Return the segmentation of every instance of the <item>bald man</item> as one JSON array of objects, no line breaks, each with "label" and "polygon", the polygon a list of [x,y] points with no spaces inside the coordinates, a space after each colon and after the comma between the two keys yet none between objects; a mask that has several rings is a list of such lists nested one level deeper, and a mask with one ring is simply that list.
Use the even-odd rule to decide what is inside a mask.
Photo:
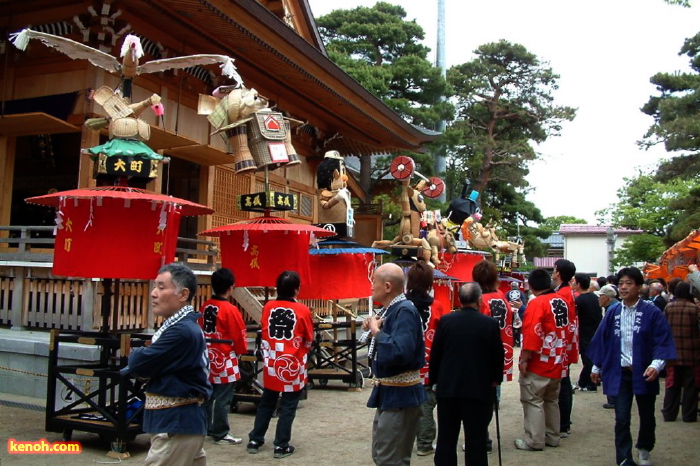
[{"label": "bald man", "polygon": [[367,404],[369,408],[376,408],[372,434],[372,457],[376,465],[410,465],[413,446],[422,413],[421,405],[427,400],[420,376],[420,369],[425,365],[423,331],[420,315],[411,301],[407,300],[404,294],[405,279],[402,268],[389,262],[377,268],[374,274],[372,289],[373,300],[382,304],[384,311],[381,318],[377,316],[368,317],[363,323],[363,329],[370,331],[374,339],[372,361],[374,387]]}]

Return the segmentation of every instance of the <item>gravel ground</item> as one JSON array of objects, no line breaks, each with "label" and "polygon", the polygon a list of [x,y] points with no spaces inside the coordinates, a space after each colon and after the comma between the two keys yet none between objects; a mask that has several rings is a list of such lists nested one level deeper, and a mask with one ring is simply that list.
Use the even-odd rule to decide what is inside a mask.
[{"label": "gravel ground", "polygon": [[[284,459],[273,459],[272,448],[275,420],[271,424],[267,443],[257,455],[246,454],[245,445],[215,445],[208,439],[205,445],[209,465],[228,465],[232,464],[259,465],[287,464],[292,465],[371,465],[370,445],[373,410],[365,407],[370,390],[368,382],[361,391],[352,391],[343,383],[330,381],[327,387],[310,389],[308,399],[301,402],[294,425],[292,444],[297,448],[296,454]],[[614,412],[602,408],[605,398],[602,392],[575,392],[572,435],[562,440],[560,448],[548,448],[542,452],[522,452],[513,448],[513,440],[522,435],[522,416],[517,381],[504,383],[500,413],[500,432],[503,465],[571,464],[584,466],[611,465],[615,463],[613,436]],[[663,422],[659,411],[664,393],[657,398],[657,445],[651,455],[656,466],[700,465],[700,423]],[[101,442],[97,435],[75,431],[73,439],[82,443],[83,451],[80,455],[23,455],[9,454],[5,445],[0,450],[0,464],[5,465],[34,465],[45,464],[58,465],[118,464],[116,460],[107,457],[108,446]],[[0,405],[0,438],[4,440],[36,441],[44,438],[50,441],[61,441],[61,434],[44,432],[44,412]],[[237,413],[230,415],[232,433],[247,440],[247,432],[252,428],[255,412],[254,404],[242,403]],[[127,446],[131,457],[124,464],[141,464],[148,449],[148,435],[141,435]],[[0,400],[39,404],[44,401],[0,394]],[[433,463],[433,456],[419,457],[414,454],[412,465],[427,465]],[[496,446],[497,435],[494,421],[491,426],[491,435]],[[498,452],[490,455],[490,464],[498,465]],[[633,437],[636,437],[636,412],[633,416]],[[577,376],[580,368],[575,366],[572,373]]]}]

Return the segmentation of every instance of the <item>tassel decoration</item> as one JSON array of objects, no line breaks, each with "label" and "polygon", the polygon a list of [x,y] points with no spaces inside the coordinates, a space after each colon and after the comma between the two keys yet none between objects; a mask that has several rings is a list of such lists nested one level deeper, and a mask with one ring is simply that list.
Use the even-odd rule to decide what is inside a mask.
[{"label": "tassel decoration", "polygon": [[31,29],[25,29],[18,33],[14,33],[10,35],[10,39],[15,46],[22,51],[26,50],[26,48],[29,42]]}]

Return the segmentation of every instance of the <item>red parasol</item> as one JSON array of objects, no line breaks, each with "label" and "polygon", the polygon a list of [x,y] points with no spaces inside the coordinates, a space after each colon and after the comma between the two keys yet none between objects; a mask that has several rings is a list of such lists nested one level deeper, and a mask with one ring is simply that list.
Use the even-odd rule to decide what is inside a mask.
[{"label": "red parasol", "polygon": [[137,188],[118,186],[107,186],[103,187],[81,188],[28,198],[25,201],[29,203],[53,207],[58,207],[61,198],[72,199],[90,199],[107,198],[146,201],[151,201],[157,203],[169,203],[181,207],[181,215],[186,216],[193,216],[211,214],[214,210],[205,206],[182,199]]},{"label": "red parasol", "polygon": [[220,237],[235,231],[261,231],[265,232],[269,231],[302,232],[313,233],[317,237],[335,236],[334,232],[318,227],[312,225],[295,223],[287,219],[265,215],[264,216],[240,221],[235,223],[218,227],[199,233],[199,235]]},{"label": "red parasol", "polygon": [[213,209],[185,200],[130,187],[105,187],[74,189],[26,199],[27,202],[56,208],[56,222],[53,270],[54,275],[89,278],[113,278],[152,279],[162,265],[172,261],[174,257],[181,216],[213,213]]},{"label": "red parasol", "polygon": [[278,275],[285,270],[294,270],[298,272],[303,285],[310,283],[311,279],[308,248],[311,234],[317,237],[332,236],[336,233],[312,225],[295,223],[283,218],[273,217],[266,213],[263,217],[258,217],[218,227],[199,233],[203,236],[214,236],[220,238],[222,266],[231,269],[236,277],[236,285],[241,287],[252,286],[275,286]]}]

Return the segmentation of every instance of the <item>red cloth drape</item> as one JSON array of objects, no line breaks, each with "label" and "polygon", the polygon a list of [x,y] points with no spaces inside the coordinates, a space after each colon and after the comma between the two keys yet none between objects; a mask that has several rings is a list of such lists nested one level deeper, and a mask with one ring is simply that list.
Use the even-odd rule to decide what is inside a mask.
[{"label": "red cloth drape", "polygon": [[472,270],[475,264],[483,259],[483,255],[479,254],[463,253],[451,254],[445,253],[443,260],[438,268],[447,275],[454,277],[464,282],[472,281]]},{"label": "red cloth drape", "polygon": [[163,205],[155,205],[148,201],[101,198],[103,199],[67,199],[64,205],[59,207],[62,228],[57,230],[54,255],[53,274],[61,276],[92,278],[112,278],[153,279],[162,265],[173,261],[180,222],[180,209],[172,205],[165,205],[167,222],[164,230],[159,229]]},{"label": "red cloth drape", "polygon": [[311,280],[300,289],[299,299],[334,299],[365,298],[372,295],[370,274],[373,267],[373,254],[358,254],[310,255]]},{"label": "red cloth drape", "polygon": [[455,308],[451,299],[452,292],[451,294],[452,283],[450,282],[441,283],[435,282],[433,286],[434,294],[434,298],[441,303],[444,309],[448,312]]},{"label": "red cloth drape", "polygon": [[236,286],[240,287],[253,286],[276,286],[276,280],[280,273],[287,270],[293,270],[300,274],[302,289],[311,282],[309,263],[309,233],[305,232],[285,231],[270,231],[252,230],[247,232],[248,236],[248,245],[244,250],[244,231],[233,231],[220,237],[222,266],[232,270],[236,279]]}]

